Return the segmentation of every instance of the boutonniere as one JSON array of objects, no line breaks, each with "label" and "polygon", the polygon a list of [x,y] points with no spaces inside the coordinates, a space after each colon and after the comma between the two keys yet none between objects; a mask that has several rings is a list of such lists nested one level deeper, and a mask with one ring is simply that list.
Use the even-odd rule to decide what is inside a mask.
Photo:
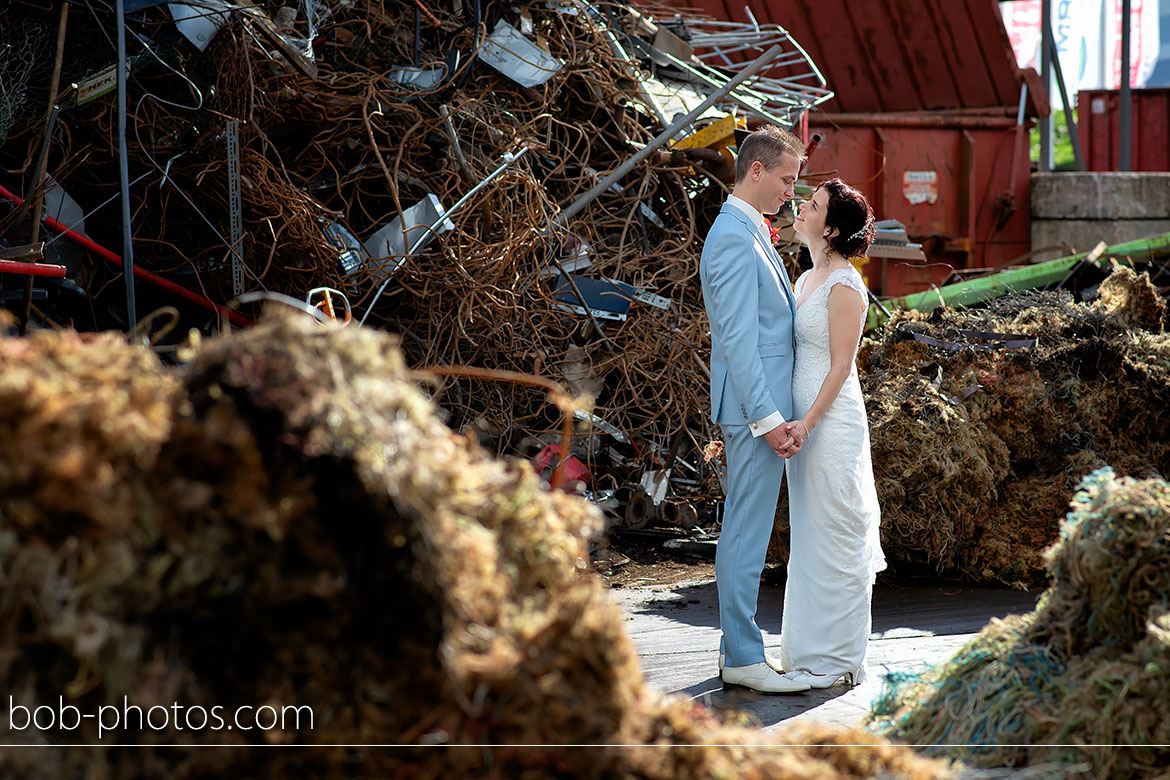
[{"label": "boutonniere", "polygon": [[770,232],[772,245],[775,247],[781,243],[780,231],[774,226],[769,221],[768,226]]}]

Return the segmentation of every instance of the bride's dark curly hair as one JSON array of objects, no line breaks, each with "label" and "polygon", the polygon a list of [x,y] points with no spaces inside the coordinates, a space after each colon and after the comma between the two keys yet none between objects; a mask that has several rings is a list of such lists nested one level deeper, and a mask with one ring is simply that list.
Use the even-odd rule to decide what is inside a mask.
[{"label": "bride's dark curly hair", "polygon": [[865,255],[876,236],[873,212],[865,196],[858,190],[850,186],[839,178],[834,178],[824,182],[818,189],[824,189],[829,195],[825,224],[827,228],[837,228],[837,234],[828,239],[829,248],[847,258]]}]

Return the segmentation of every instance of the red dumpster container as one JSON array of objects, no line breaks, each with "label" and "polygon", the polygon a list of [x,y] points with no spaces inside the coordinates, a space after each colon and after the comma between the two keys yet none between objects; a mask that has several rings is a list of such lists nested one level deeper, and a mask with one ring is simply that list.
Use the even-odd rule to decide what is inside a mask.
[{"label": "red dumpster container", "polygon": [[[1130,142],[1130,171],[1170,171],[1170,88],[1131,89]],[[1118,169],[1120,128],[1120,90],[1082,90],[1077,97],[1078,132],[1087,170],[1094,171],[1112,171]]]},{"label": "red dumpster container", "polygon": [[[1026,85],[1025,126],[1050,111],[1042,79],[1031,69],[1019,69],[996,0],[898,0],[880,3],[845,0],[786,0],[752,3],[751,13],[759,24],[777,23],[789,31],[816,63],[836,96],[808,115],[808,129],[823,136],[806,169],[807,175],[837,173],[867,194],[879,219],[896,219],[905,224],[911,241],[921,243],[927,262],[873,257],[863,270],[869,284],[876,294],[897,296],[930,288],[957,270],[1000,266],[1024,259],[1030,250],[1030,166],[1025,132],[1015,127],[1022,86]],[[717,19],[750,22],[742,0],[692,0],[688,3]],[[652,0],[640,0],[656,13]]]}]

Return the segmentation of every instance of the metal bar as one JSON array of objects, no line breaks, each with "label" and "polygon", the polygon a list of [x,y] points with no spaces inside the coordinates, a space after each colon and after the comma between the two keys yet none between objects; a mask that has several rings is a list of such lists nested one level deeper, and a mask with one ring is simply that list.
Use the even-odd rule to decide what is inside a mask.
[{"label": "metal bar", "polygon": [[1053,67],[1064,111],[1066,128],[1069,134],[1074,154],[1075,162],[1077,171],[1086,171],[1074,115],[1074,108],[1071,104],[1066,88],[1058,53],[1055,48],[1054,38],[1050,35],[1047,40],[1052,47],[1051,55]]},{"label": "metal bar", "polygon": [[554,218],[553,222],[554,226],[562,226],[612,185],[623,177],[643,160],[660,147],[672,139],[678,132],[691,123],[738,85],[767,65],[781,52],[783,47],[778,44],[767,51],[712,94],[697,107],[684,116],[679,118],[645,146]]},{"label": "metal bar", "polygon": [[1130,151],[1131,101],[1130,73],[1131,61],[1131,0],[1121,0],[1121,66],[1119,136],[1119,171],[1129,171],[1131,167]]},{"label": "metal bar", "polygon": [[819,113],[810,115],[810,123],[816,126],[866,126],[962,128],[1010,128],[1016,125],[1015,118],[1006,116],[958,115],[951,115],[922,112],[870,114],[854,113]]},{"label": "metal bar", "polygon": [[[1046,91],[1050,89],[1052,81],[1051,66],[1051,52],[1055,50],[1052,43],[1051,12],[1051,0],[1041,0],[1041,81]],[[1051,171],[1053,166],[1052,133],[1052,125],[1051,112],[1049,115],[1040,117],[1038,121],[1038,128],[1040,139],[1040,150],[1039,171],[1044,172]]]},{"label": "metal bar", "polygon": [[931,311],[941,304],[940,298],[948,305],[969,305],[998,297],[1011,292],[1039,287],[1061,280],[1081,261],[1092,262],[1106,269],[1115,257],[1120,265],[1129,265],[1123,258],[1139,259],[1170,252],[1170,232],[1159,235],[1120,243],[1109,247],[1103,252],[1095,250],[1021,268],[1012,269],[887,301],[891,308]]},{"label": "metal bar", "polygon": [[14,273],[23,274],[34,277],[64,278],[66,274],[66,267],[61,265],[0,259],[0,273]]},{"label": "metal bar", "polygon": [[239,297],[244,291],[244,281],[242,255],[242,242],[243,238],[242,219],[239,135],[239,119],[228,119],[226,130],[226,140],[228,163],[228,179],[232,281],[233,297]]},{"label": "metal bar", "polygon": [[126,64],[125,13],[124,0],[116,0],[117,48],[117,97],[119,177],[122,201],[123,243],[122,267],[125,283],[127,314],[127,328],[130,332],[137,324],[134,278],[135,274],[129,189],[128,156],[126,133],[127,114],[126,103]]}]

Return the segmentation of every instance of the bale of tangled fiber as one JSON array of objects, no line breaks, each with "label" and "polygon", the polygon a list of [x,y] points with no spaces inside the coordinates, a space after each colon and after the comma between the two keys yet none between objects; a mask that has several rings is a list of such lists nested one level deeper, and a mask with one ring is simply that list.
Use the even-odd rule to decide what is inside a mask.
[{"label": "bale of tangled fiber", "polygon": [[[974,581],[1029,587],[1044,583],[1043,550],[1057,538],[1059,517],[1082,476],[1107,464],[1121,474],[1142,477],[1170,474],[1170,416],[1160,411],[1170,406],[1170,336],[1162,331],[1167,306],[1145,274],[1119,267],[1101,284],[1099,297],[1091,303],[1077,303],[1067,291],[1013,293],[979,308],[941,307],[929,313],[900,312],[859,350],[858,365],[871,428],[872,459],[882,515],[882,543],[893,571],[958,575]],[[787,551],[782,543],[773,545],[773,558],[780,561]],[[778,524],[782,531],[787,519],[782,511]]]},{"label": "bale of tangled fiber", "polygon": [[869,723],[891,738],[933,747],[926,751],[982,767],[1054,764],[1076,770],[1076,776],[1121,780],[1166,778],[1170,760],[1170,484],[1159,478],[1136,480],[1104,468],[1083,479],[1056,543],[1044,555],[1052,583],[1032,613],[994,621],[948,662],[921,675],[887,678],[887,689],[875,706]]},{"label": "bale of tangled fiber", "polygon": [[[1,750],[0,775],[28,778],[105,777],[592,777],[927,778],[950,776],[946,765],[860,729],[818,725],[767,735],[683,700],[647,690],[620,610],[587,566],[587,543],[604,525],[600,513],[584,500],[544,488],[526,463],[500,461],[444,426],[390,336],[370,329],[322,327],[303,315],[270,314],[253,329],[185,347],[182,368],[165,368],[150,351],[116,337],[41,332],[23,340],[0,338],[0,683],[22,711],[97,713],[136,707],[156,715],[148,724],[89,720],[36,729],[9,722],[0,743],[87,745],[69,750]],[[297,720],[245,731],[192,725],[182,713],[248,706],[282,714],[295,707]],[[447,749],[369,747],[440,744]]]}]

